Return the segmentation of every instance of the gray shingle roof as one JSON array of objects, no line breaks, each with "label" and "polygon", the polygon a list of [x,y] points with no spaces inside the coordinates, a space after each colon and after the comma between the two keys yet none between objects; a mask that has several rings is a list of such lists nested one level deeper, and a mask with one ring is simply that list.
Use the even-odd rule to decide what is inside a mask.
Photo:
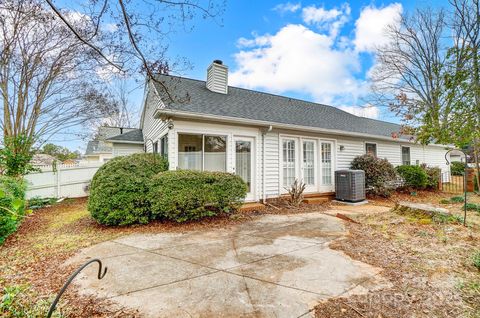
[{"label": "gray shingle roof", "polygon": [[143,134],[141,129],[135,129],[119,135],[115,136],[107,139],[107,141],[112,142],[134,142],[143,143],[144,141]]},{"label": "gray shingle roof", "polygon": [[113,148],[108,145],[102,140],[92,140],[87,143],[87,145],[85,155],[92,155],[96,153],[111,153]]},{"label": "gray shingle roof", "polygon": [[[174,95],[182,99],[188,94],[189,98],[187,102],[168,103],[165,109],[184,111],[212,115],[232,117],[272,122],[277,123],[336,130],[387,137],[391,137],[393,133],[399,133],[400,125],[388,122],[356,116],[335,107],[256,91],[228,86],[228,94],[215,93],[208,90],[204,81],[165,75],[158,75],[158,79],[164,83]],[[154,82],[159,92],[163,91],[158,83]]]}]

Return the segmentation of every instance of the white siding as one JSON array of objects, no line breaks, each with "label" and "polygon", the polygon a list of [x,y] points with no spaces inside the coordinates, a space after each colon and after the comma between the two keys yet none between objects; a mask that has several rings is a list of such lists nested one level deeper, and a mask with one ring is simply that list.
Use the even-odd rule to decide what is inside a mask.
[{"label": "white siding", "polygon": [[143,145],[142,144],[138,144],[118,143],[114,143],[113,146],[113,156],[115,157],[128,155],[136,153],[143,153],[144,149]]},{"label": "white siding", "polygon": [[278,196],[280,177],[279,152],[279,134],[275,132],[270,132],[265,135],[265,151],[266,155],[265,166],[266,175],[265,184],[265,190],[267,198]]},{"label": "white siding", "polygon": [[160,119],[155,119],[153,115],[156,109],[160,108],[164,108],[164,105],[156,93],[152,84],[149,84],[149,86],[146,98],[146,104],[147,106],[144,113],[142,126],[144,139],[147,150],[147,152],[153,152],[153,143],[159,140],[161,136],[167,133],[167,122],[163,121]]}]

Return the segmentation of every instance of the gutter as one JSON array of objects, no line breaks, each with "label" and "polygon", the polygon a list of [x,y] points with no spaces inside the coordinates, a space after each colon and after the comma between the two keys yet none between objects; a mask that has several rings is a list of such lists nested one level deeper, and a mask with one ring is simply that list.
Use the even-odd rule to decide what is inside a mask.
[{"label": "gutter", "polygon": [[265,166],[266,159],[265,161],[266,154],[265,141],[265,137],[268,132],[272,131],[273,127],[269,125],[268,129],[262,129],[262,203],[265,204],[266,202],[266,164]]},{"label": "gutter", "polygon": [[[211,120],[248,125],[249,126],[256,126],[269,127],[269,129],[277,128],[280,129],[287,129],[312,132],[337,135],[358,137],[369,138],[388,141],[392,142],[417,144],[413,141],[402,139],[396,139],[389,137],[363,133],[347,132],[342,130],[328,129],[315,127],[281,123],[275,122],[226,116],[215,115],[168,109],[162,108],[164,109],[156,109],[153,115],[157,119],[161,117],[161,115],[174,116],[181,118],[187,118]],[[436,144],[430,144],[427,146],[446,147],[451,147],[451,146]]]},{"label": "gutter", "polygon": [[138,144],[143,145],[144,143],[144,141],[127,141],[111,140],[107,139],[104,141],[107,141],[111,143],[115,143],[132,144]]}]

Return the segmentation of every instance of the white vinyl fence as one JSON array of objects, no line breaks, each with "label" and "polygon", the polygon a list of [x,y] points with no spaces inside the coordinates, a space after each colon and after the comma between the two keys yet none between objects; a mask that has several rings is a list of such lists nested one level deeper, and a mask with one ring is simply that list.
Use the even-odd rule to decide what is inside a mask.
[{"label": "white vinyl fence", "polygon": [[89,163],[69,165],[58,164],[55,168],[51,165],[38,167],[42,171],[29,174],[24,177],[28,181],[27,198],[37,197],[44,198],[49,198],[54,197],[58,198],[63,197],[81,197],[89,195],[86,190],[92,178],[98,169],[103,163],[100,162],[96,163]]}]

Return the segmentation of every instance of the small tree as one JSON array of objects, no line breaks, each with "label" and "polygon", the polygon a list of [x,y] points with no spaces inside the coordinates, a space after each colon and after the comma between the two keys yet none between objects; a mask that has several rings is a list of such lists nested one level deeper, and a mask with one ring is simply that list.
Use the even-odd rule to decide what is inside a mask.
[{"label": "small tree", "polygon": [[80,155],[77,150],[77,152],[71,152],[68,148],[57,145],[50,143],[46,143],[43,147],[39,153],[46,154],[50,155],[63,162],[64,161],[70,159],[75,159],[79,158]]},{"label": "small tree", "polygon": [[12,137],[6,137],[4,141],[4,147],[0,151],[0,173],[9,176],[18,177],[27,174],[27,173],[35,170],[30,162],[34,154],[32,148],[33,139],[23,135]]}]

